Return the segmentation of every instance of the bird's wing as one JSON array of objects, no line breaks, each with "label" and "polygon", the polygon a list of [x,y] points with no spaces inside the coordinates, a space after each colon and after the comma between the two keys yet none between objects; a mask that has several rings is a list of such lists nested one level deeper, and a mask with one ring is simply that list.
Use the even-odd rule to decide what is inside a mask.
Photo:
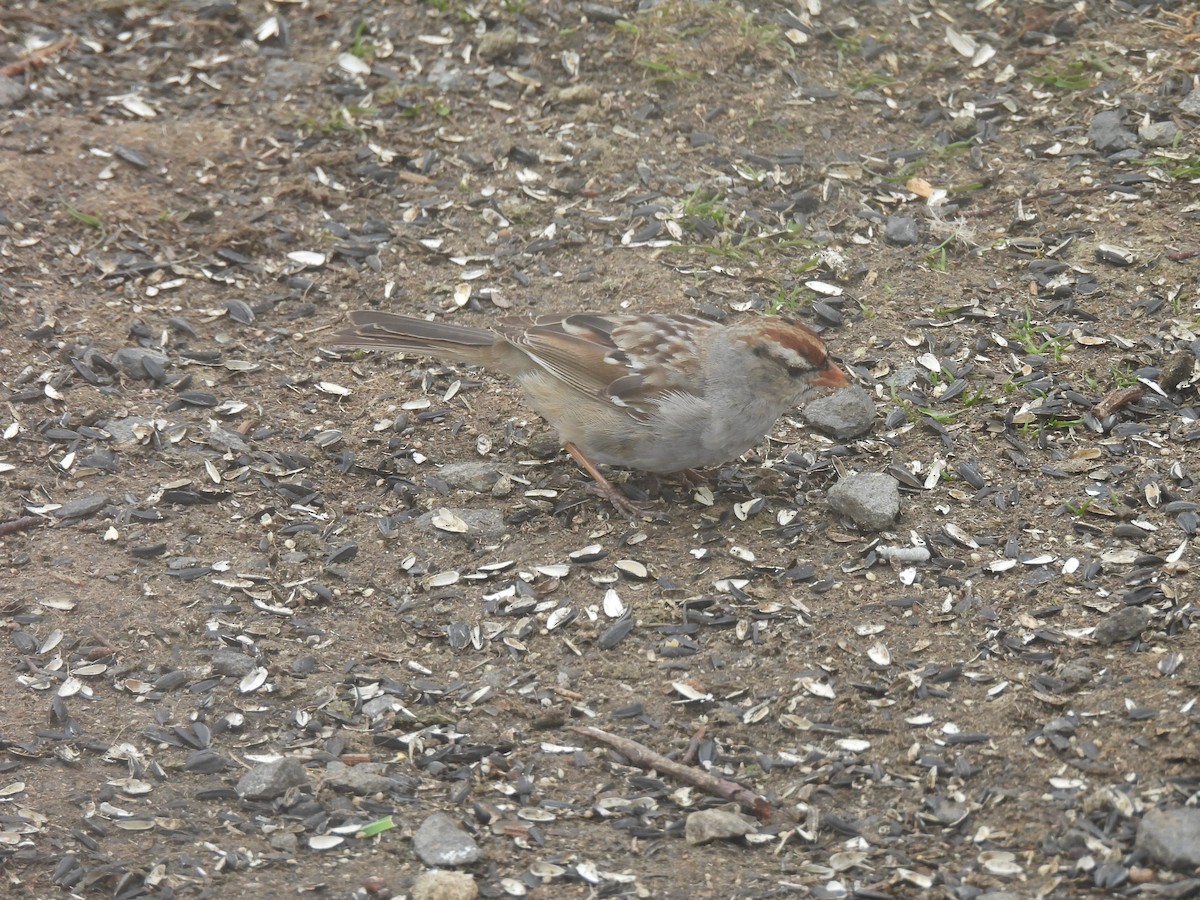
[{"label": "bird's wing", "polygon": [[555,377],[588,397],[599,397],[626,408],[636,417],[646,419],[668,394],[695,395],[703,391],[701,366],[696,354],[695,341],[705,330],[720,327],[707,320],[683,314],[606,315],[593,313],[580,313],[501,323],[499,330],[509,341]]}]

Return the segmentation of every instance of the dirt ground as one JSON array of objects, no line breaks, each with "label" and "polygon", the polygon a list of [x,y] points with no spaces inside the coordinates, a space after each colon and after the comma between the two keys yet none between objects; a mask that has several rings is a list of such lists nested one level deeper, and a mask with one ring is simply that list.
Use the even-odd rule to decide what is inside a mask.
[{"label": "dirt ground", "polygon": [[[0,874],[11,897],[726,897],[1200,897],[1196,870],[1165,863],[1134,837],[1148,811],[1196,806],[1200,782],[1196,607],[1200,236],[1200,25],[1187,4],[843,2],[740,6],[725,2],[163,2],[11,0],[0,16],[0,370],[0,617],[8,636],[0,695]],[[587,481],[503,378],[427,360],[332,351],[327,338],[354,308],[379,308],[483,326],[497,315],[574,310],[692,311],[728,319],[784,310],[816,327],[878,410],[871,433],[840,442],[785,416],[767,443],[714,475],[710,491],[616,472],[653,515],[633,525],[587,491]],[[771,807],[750,836],[693,846],[683,832],[690,814],[728,803],[571,730],[590,725],[749,788]],[[479,845],[467,893],[428,893],[412,834],[438,810]],[[901,482],[901,515],[884,534],[862,533],[827,507],[828,486],[851,472],[890,472]],[[302,762],[304,782],[264,799],[245,794],[242,776],[278,756]],[[386,778],[356,787],[339,763]],[[907,562],[881,547],[928,548]]]}]

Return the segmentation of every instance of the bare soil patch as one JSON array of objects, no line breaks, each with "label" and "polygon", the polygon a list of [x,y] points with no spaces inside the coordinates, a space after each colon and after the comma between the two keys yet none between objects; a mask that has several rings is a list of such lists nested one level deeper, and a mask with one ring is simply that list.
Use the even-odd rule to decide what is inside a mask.
[{"label": "bare soil patch", "polygon": [[[1200,350],[1196,21],[1184,4],[889,4],[569,3],[21,3],[0,10],[0,103],[0,609],[9,647],[0,681],[0,870],[10,897],[405,896],[427,868],[410,839],[432,812],[446,812],[481,852],[464,870],[481,896],[810,897],[1197,896],[1195,864],[1169,864],[1134,835],[1149,811],[1195,807],[1197,798],[1197,354]],[[476,323],[524,311],[675,310],[729,318],[786,310],[818,328],[878,409],[872,433],[840,444],[785,416],[768,443],[715,475],[710,493],[630,473],[625,487],[658,514],[632,526],[598,500],[511,386],[485,372],[325,350],[325,338],[360,306]],[[687,816],[725,801],[638,767],[569,728],[594,725],[751,788],[772,807],[751,837],[692,847],[684,838]],[[889,532],[863,535],[828,509],[824,491],[847,472],[891,472],[902,484],[902,515]],[[260,800],[238,790],[243,775],[280,756],[301,761],[304,782]],[[417,519],[441,508],[495,517],[463,535]],[[917,546],[929,557],[890,562],[881,548]],[[482,463],[482,484],[449,470]]]}]

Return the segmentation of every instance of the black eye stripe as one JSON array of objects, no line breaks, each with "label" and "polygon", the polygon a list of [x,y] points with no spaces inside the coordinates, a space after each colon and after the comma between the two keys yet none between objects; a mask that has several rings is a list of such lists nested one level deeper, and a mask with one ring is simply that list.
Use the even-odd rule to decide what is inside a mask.
[{"label": "black eye stripe", "polygon": [[816,366],[803,359],[799,364],[789,364],[784,362],[779,353],[773,352],[771,347],[765,344],[757,344],[751,348],[751,352],[757,357],[765,359],[769,358],[784,366],[790,377],[799,377],[807,375],[816,370],[825,367],[828,363],[828,357],[823,357]]}]

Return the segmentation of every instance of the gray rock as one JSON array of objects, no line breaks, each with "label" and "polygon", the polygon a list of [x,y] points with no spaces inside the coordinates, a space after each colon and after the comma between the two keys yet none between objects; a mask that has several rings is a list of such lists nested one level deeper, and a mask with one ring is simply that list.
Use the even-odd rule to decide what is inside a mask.
[{"label": "gray rock", "polygon": [[285,757],[280,759],[256,765],[241,777],[236,787],[238,794],[249,800],[270,800],[281,796],[292,787],[300,787],[309,785],[309,780],[300,761],[294,757]]},{"label": "gray rock", "polygon": [[480,493],[490,491],[503,475],[509,474],[511,470],[491,462],[447,463],[437,470],[436,475],[453,489],[468,490]]},{"label": "gray rock", "polygon": [[859,386],[853,386],[807,402],[801,413],[803,419],[811,427],[838,440],[846,440],[868,432],[872,428],[876,415],[874,403],[869,393]]},{"label": "gray rock", "polygon": [[214,672],[221,675],[239,678],[246,676],[258,666],[257,661],[252,657],[236,650],[223,648],[213,651],[210,660]]},{"label": "gray rock", "polygon": [[1192,91],[1180,101],[1179,106],[1180,111],[1195,116],[1200,116],[1200,88],[1197,88]]},{"label": "gray rock", "polygon": [[1173,122],[1169,121],[1146,123],[1139,128],[1138,136],[1144,144],[1154,147],[1162,147],[1171,146],[1181,134],[1181,130]]},{"label": "gray rock", "polygon": [[898,484],[894,478],[885,474],[874,473],[846,475],[828,491],[828,500],[830,507],[840,514],[848,516],[861,531],[880,531],[890,526],[899,514],[900,501]]},{"label": "gray rock", "polygon": [[474,900],[478,895],[478,889],[473,877],[466,873],[455,872],[433,869],[423,873],[414,880],[411,892],[412,900]]},{"label": "gray rock", "polygon": [[718,840],[733,840],[757,831],[757,826],[753,821],[738,813],[722,809],[708,809],[691,813],[687,817],[685,825],[685,839],[689,845],[695,846]]},{"label": "gray rock", "polygon": [[251,448],[243,436],[236,432],[212,423],[206,438],[209,445],[220,452],[228,452],[249,453]]},{"label": "gray rock", "polygon": [[1056,673],[1068,689],[1075,690],[1087,685],[1096,677],[1097,665],[1088,659],[1078,659],[1066,661]]},{"label": "gray rock", "polygon": [[380,716],[387,715],[400,709],[402,705],[394,695],[385,694],[362,703],[362,714],[369,719],[374,719]]},{"label": "gray rock", "polygon": [[462,520],[467,526],[467,532],[453,532],[436,527],[433,523],[434,519],[440,515],[441,510],[435,510],[424,514],[415,520],[416,527],[441,539],[457,538],[470,542],[496,540],[505,534],[507,530],[501,512],[495,509],[477,509],[455,508],[447,511]]},{"label": "gray rock", "polygon": [[11,107],[24,100],[28,92],[27,88],[21,81],[7,76],[0,75],[0,108]]},{"label": "gray rock", "polygon": [[1091,837],[1087,832],[1081,829],[1071,828],[1066,830],[1058,840],[1058,846],[1062,851],[1070,853],[1077,858],[1088,852],[1088,847]]},{"label": "gray rock", "polygon": [[884,380],[887,387],[897,389],[902,389],[909,388],[924,376],[924,370],[917,367],[902,367],[897,369]]},{"label": "gray rock", "polygon": [[1122,112],[1118,110],[1106,110],[1096,114],[1092,120],[1088,134],[1097,150],[1101,152],[1110,153],[1125,150],[1135,146],[1137,142],[1136,135],[1122,125]]},{"label": "gray rock", "polygon": [[468,865],[478,860],[480,856],[480,849],[472,837],[460,828],[451,817],[441,812],[435,812],[424,820],[413,836],[413,847],[419,858],[428,866],[457,866]]},{"label": "gray rock", "polygon": [[119,454],[113,450],[105,447],[101,447],[87,455],[78,459],[79,467],[96,469],[108,472],[116,472],[119,466]]},{"label": "gray rock", "polygon": [[897,245],[908,246],[918,243],[920,238],[918,225],[913,217],[893,215],[887,218],[885,226],[885,235],[888,240]]},{"label": "gray rock", "polygon": [[154,690],[158,691],[169,692],[183,687],[188,681],[188,672],[184,669],[177,669],[165,673],[154,680],[153,684]]},{"label": "gray rock", "polygon": [[65,503],[58,509],[53,511],[52,515],[61,520],[84,518],[92,515],[104,508],[111,500],[107,495],[97,494],[71,500]]},{"label": "gray rock", "polygon": [[493,497],[498,498],[505,498],[512,494],[514,489],[514,480],[507,474],[503,474],[492,487],[490,492]]},{"label": "gray rock", "polygon": [[1136,846],[1147,851],[1159,864],[1178,870],[1190,870],[1200,866],[1200,808],[1185,807],[1167,810],[1156,809],[1148,811],[1139,822],[1135,840]]},{"label": "gray rock", "polygon": [[112,362],[124,372],[129,377],[140,379],[148,379],[153,378],[146,367],[146,360],[163,369],[167,368],[170,363],[169,358],[163,353],[154,349],[138,347],[122,347],[113,356]]},{"label": "gray rock", "polygon": [[1092,637],[1099,643],[1107,646],[1118,642],[1135,638],[1150,624],[1152,614],[1147,608],[1135,606],[1126,606],[1106,616],[1096,627]]},{"label": "gray rock", "polygon": [[395,786],[392,780],[384,774],[387,768],[383,763],[364,763],[353,766],[349,766],[337,760],[333,760],[327,763],[325,784],[336,791],[363,796],[381,793],[386,794]]},{"label": "gray rock", "polygon": [[299,843],[298,837],[295,833],[288,831],[275,832],[270,838],[269,841],[270,846],[275,850],[290,856],[294,855],[298,849]]}]

